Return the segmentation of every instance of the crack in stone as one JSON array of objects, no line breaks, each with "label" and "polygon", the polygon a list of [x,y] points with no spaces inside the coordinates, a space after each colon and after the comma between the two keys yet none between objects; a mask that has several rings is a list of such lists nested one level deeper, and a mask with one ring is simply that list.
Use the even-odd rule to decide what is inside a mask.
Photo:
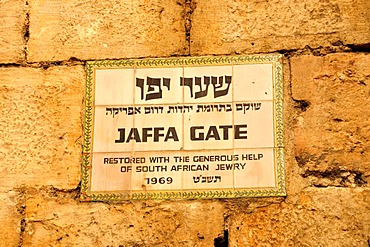
[{"label": "crack in stone", "polygon": [[23,187],[20,188],[15,190],[16,191],[19,193],[17,200],[17,207],[16,205],[17,212],[21,215],[20,228],[20,236],[18,246],[21,247],[23,246],[23,241],[26,229],[26,224],[27,226],[26,219],[26,203],[25,188]]},{"label": "crack in stone", "polygon": [[188,55],[191,55],[191,37],[192,19],[192,15],[196,8],[196,4],[195,1],[191,0],[185,0],[185,33],[186,43],[188,47]]},{"label": "crack in stone", "polygon": [[300,100],[294,99],[292,96],[292,98],[295,103],[295,104],[294,108],[298,108],[303,112],[305,112],[307,110],[311,103],[308,101],[304,100]]},{"label": "crack in stone", "polygon": [[51,67],[60,66],[70,66],[81,65],[85,65],[86,63],[86,61],[81,60],[74,57],[72,57],[68,60],[62,61],[57,61],[49,62],[45,61],[29,64],[34,66],[31,67],[33,67],[47,69]]},{"label": "crack in stone", "polygon": [[225,215],[224,218],[224,229],[222,233],[217,236],[214,240],[214,246],[217,247],[228,247],[229,245],[229,225],[228,221],[229,215]]},{"label": "crack in stone", "polygon": [[25,18],[23,27],[23,31],[24,55],[24,59],[25,63],[27,63],[28,55],[28,42],[30,35],[30,19],[29,4],[28,0],[26,0],[25,3]]},{"label": "crack in stone", "polygon": [[320,183],[320,180],[313,183],[313,186],[321,188],[322,187],[334,186],[335,187],[351,187],[353,184],[359,187],[364,187],[367,183],[367,182],[363,177],[364,174],[361,172],[356,170],[334,169],[329,169],[331,170],[320,171],[306,170],[301,176],[305,178],[312,177],[319,179],[326,179],[330,181],[330,183]]},{"label": "crack in stone", "polygon": [[370,43],[365,43],[363,44],[354,44],[356,45],[352,44],[348,45],[349,48],[351,48],[352,52],[369,53],[370,53]]},{"label": "crack in stone", "polygon": [[45,61],[29,63],[30,62],[20,64],[16,63],[2,64],[0,64],[0,68],[22,67],[35,68],[40,68],[47,69],[51,67],[62,66],[68,66],[85,65],[86,63],[86,61],[77,59],[77,58],[72,57],[68,60],[60,61],[55,61],[51,62],[49,61]]}]

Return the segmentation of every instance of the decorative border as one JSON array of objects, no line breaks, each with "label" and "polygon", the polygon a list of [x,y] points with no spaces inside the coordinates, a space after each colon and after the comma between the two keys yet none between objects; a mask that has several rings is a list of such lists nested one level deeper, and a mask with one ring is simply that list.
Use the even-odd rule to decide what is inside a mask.
[{"label": "decorative border", "polygon": [[[283,109],[283,79],[282,54],[265,54],[262,55],[221,56],[165,58],[131,59],[123,60],[108,60],[88,61],[86,64],[86,82],[84,104],[84,117],[83,122],[84,126],[82,160],[82,165],[81,200],[86,201],[117,201],[132,200],[155,199],[202,199],[225,198],[248,197],[261,197],[286,196],[284,156],[284,132]],[[92,151],[93,113],[93,102],[94,68],[109,68],[114,67],[118,68],[131,67],[179,67],[213,65],[258,64],[269,63],[273,64],[274,84],[274,96],[275,106],[274,110],[275,122],[275,145],[274,152],[276,168],[276,188],[266,189],[247,189],[239,190],[235,189],[223,190],[199,190],[185,191],[153,192],[147,193],[143,192],[123,193],[93,193],[90,191]]]}]

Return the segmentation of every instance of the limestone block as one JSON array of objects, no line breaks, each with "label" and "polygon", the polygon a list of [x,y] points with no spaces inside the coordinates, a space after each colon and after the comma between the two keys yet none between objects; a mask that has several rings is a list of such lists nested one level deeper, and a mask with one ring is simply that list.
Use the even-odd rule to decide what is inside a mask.
[{"label": "limestone block", "polygon": [[56,61],[67,60],[73,57],[84,60],[138,57],[153,57],[186,54],[184,23],[182,1],[172,0],[161,1],[127,0],[110,0],[96,1],[90,0],[86,1],[72,0],[61,1],[57,0],[46,1],[42,0],[30,0],[30,38],[28,43],[29,53],[28,59],[32,62],[41,61]]},{"label": "limestone block", "polygon": [[356,44],[370,43],[370,28],[369,24],[370,8],[370,2],[366,0],[330,0],[326,1],[314,0],[295,1],[291,0],[285,1],[281,0],[265,1],[254,0],[250,1],[240,0],[235,1],[223,0],[210,1],[206,0],[198,0],[192,17],[191,42],[191,55],[207,54],[254,53],[282,50],[289,50],[303,48],[308,45],[312,47],[327,46],[333,43]]},{"label": "limestone block", "polygon": [[223,215],[223,207],[221,203],[213,201],[190,201],[167,201],[145,202],[137,201],[129,203],[111,205],[99,203],[79,203],[69,198],[49,198],[36,195],[30,197],[27,201],[26,213],[27,223],[24,240],[25,246],[143,246],[213,246],[214,239],[223,229],[224,224]]},{"label": "limestone block", "polygon": [[0,1],[0,59],[0,63],[20,63],[24,58],[24,42],[23,38],[25,17],[24,5],[24,1],[20,0],[14,0],[10,1],[6,0],[4,1]]},{"label": "limestone block", "polygon": [[367,247],[368,243],[370,228],[370,190],[362,188],[351,189],[347,188],[311,188],[301,193],[300,199],[297,204],[273,204],[269,206],[257,208],[252,212],[247,213],[243,212],[236,212],[230,217],[229,244],[230,247],[239,246],[337,246],[358,246]]},{"label": "limestone block", "polygon": [[0,246],[18,246],[20,241],[21,223],[21,216],[17,209],[15,199],[14,197],[16,196],[14,192],[10,192],[8,193],[0,193],[0,223],[1,227],[0,236]]},{"label": "limestone block", "polygon": [[292,97],[300,102],[296,104],[301,106],[303,110],[297,118],[295,133],[296,159],[299,165],[303,170],[304,176],[314,176],[319,178],[314,183],[321,186],[333,185],[338,186],[370,186],[370,173],[368,168],[370,164],[370,115],[369,101],[370,89],[370,56],[365,54],[357,54],[346,53],[342,54],[333,54],[321,57],[307,56],[294,57],[291,61],[292,81]]},{"label": "limestone block", "polygon": [[69,189],[74,188],[78,185],[80,173],[80,160],[82,137],[82,105],[85,77],[83,66],[76,66],[68,67],[60,66],[47,69],[39,68],[0,68],[0,161],[0,172],[1,176],[0,191],[24,185],[32,187],[33,186],[51,185],[63,189]]}]

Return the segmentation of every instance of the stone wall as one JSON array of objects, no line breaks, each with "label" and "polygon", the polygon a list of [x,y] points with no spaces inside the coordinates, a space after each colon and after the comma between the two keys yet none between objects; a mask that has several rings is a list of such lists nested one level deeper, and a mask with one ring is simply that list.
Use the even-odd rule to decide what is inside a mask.
[{"label": "stone wall", "polygon": [[[370,246],[370,8],[370,2],[366,0],[249,0],[84,0],[0,0],[0,225],[0,246],[365,246]],[[87,60],[209,55],[218,54],[253,54],[258,53],[284,53],[285,121],[285,144],[287,184],[287,198],[269,198],[159,201],[134,201],[117,204],[79,202],[79,191],[81,158],[83,97],[85,78],[84,64]]]}]

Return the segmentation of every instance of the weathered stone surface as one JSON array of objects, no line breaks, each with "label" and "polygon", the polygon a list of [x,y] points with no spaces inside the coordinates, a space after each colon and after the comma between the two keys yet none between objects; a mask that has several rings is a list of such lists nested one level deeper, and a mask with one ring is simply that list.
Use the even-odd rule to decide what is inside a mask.
[{"label": "weathered stone surface", "polygon": [[4,0],[0,2],[0,59],[0,63],[17,63],[21,62],[24,58],[24,46],[23,33],[25,18],[24,5],[24,1],[20,0]]},{"label": "weathered stone surface", "polygon": [[62,1],[54,0],[50,1],[36,0],[29,1],[30,9],[30,38],[28,43],[29,53],[28,61],[54,61],[67,60],[72,57],[84,60],[115,58],[140,57],[148,56],[153,57],[186,54],[184,22],[183,13],[183,1],[172,0],[168,1],[162,1],[158,0],[152,1],[137,0],[133,1],[129,0],[123,1],[119,0],[89,1],[70,0]]},{"label": "weathered stone surface", "polygon": [[24,240],[24,246],[213,246],[214,239],[223,230],[224,224],[222,203],[212,201],[181,201],[177,202],[171,201],[154,202],[150,201],[137,201],[130,203],[111,205],[99,203],[78,203],[72,199],[59,197],[50,198],[36,194],[28,198],[26,205],[26,219],[27,223]]},{"label": "weathered stone surface", "polygon": [[357,44],[370,43],[370,2],[366,0],[330,0],[326,1],[314,0],[295,1],[291,0],[287,1],[278,0],[268,1],[247,1],[239,0],[235,1],[221,0],[212,1],[204,0],[198,0],[192,19],[191,40],[191,54],[221,54],[269,52],[279,50],[303,49],[307,45],[312,47],[327,46],[333,44]]},{"label": "weathered stone surface", "polygon": [[79,181],[82,126],[82,104],[85,76],[83,66],[74,66],[68,67],[60,66],[47,69],[23,68],[0,68],[0,161],[0,172],[1,176],[0,191],[6,190],[23,185],[32,186],[52,185],[60,188],[67,189],[76,187]]},{"label": "weathered stone surface", "polygon": [[20,241],[20,234],[21,228],[20,230],[21,216],[17,209],[15,199],[16,194],[13,192],[9,192],[7,193],[0,193],[0,223],[1,227],[0,236],[0,246],[18,246]]},{"label": "weathered stone surface", "polygon": [[370,163],[370,110],[368,106],[370,98],[370,55],[360,54],[342,53],[344,54],[333,54],[321,57],[309,56],[294,57],[291,61],[292,87],[292,96],[297,102],[297,106],[303,110],[297,118],[295,129],[295,135],[296,159],[303,175],[311,178],[316,186],[370,186],[370,173],[369,169]]},{"label": "weathered stone surface", "polygon": [[367,247],[370,234],[370,190],[361,188],[352,189],[346,188],[311,188],[302,192],[299,201],[295,204],[273,204],[269,206],[256,208],[251,212],[234,212],[230,217],[230,225],[229,246],[337,246],[360,246]]}]

